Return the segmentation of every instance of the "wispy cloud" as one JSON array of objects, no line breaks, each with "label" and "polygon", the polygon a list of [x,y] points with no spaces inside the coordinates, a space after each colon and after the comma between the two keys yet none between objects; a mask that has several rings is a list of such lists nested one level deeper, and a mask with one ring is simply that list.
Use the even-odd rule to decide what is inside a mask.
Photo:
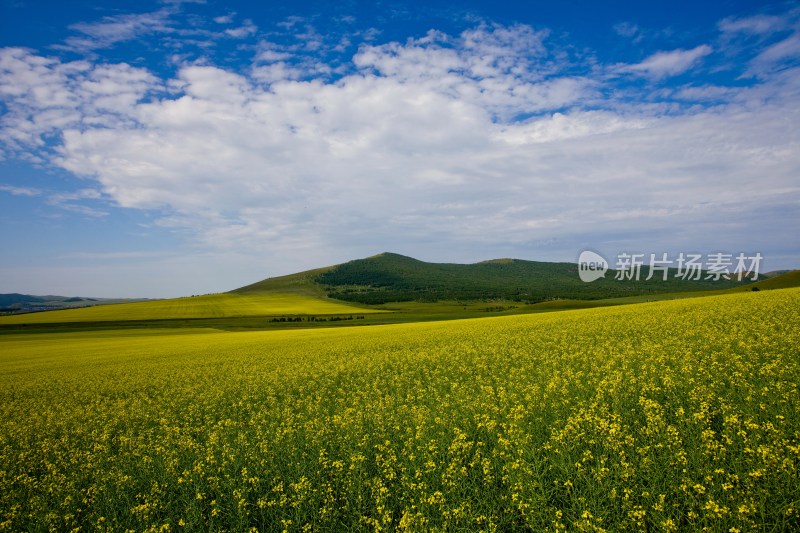
[{"label": "wispy cloud", "polygon": [[40,189],[28,187],[22,187],[0,184],[0,192],[4,192],[16,196],[32,197],[45,196],[47,204],[53,207],[91,217],[104,217],[108,215],[108,211],[87,205],[81,202],[88,200],[101,201],[106,201],[101,192],[94,189],[84,189],[72,192],[63,192],[55,193],[44,191]]},{"label": "wispy cloud", "polygon": [[784,69],[790,66],[795,66],[800,65],[800,33],[795,33],[789,37],[770,46],[757,55],[751,62],[747,74],[759,76],[771,71]]},{"label": "wispy cloud", "polygon": [[719,22],[718,26],[721,31],[725,33],[767,34],[787,28],[788,24],[785,17],[765,15],[755,15],[755,16],[739,18],[726,18]]},{"label": "wispy cloud", "polygon": [[218,24],[228,24],[232,22],[233,22],[234,16],[236,15],[232,13],[230,14],[213,18],[214,22]]},{"label": "wispy cloud", "polygon": [[635,37],[640,34],[640,30],[638,25],[630,22],[619,22],[613,26],[613,30],[619,35],[625,37],[631,38]]},{"label": "wispy cloud", "polygon": [[33,197],[41,195],[42,191],[34,188],[13,186],[8,185],[0,184],[0,191],[16,196],[20,196]]},{"label": "wispy cloud", "polygon": [[66,192],[50,194],[47,199],[47,203],[52,206],[68,211],[90,217],[99,218],[104,217],[109,215],[109,211],[90,206],[80,202],[87,200],[103,200],[103,196],[101,192],[95,189],[83,189],[72,192]]},{"label": "wispy cloud", "polygon": [[723,19],[718,25],[721,32],[721,41],[729,54],[739,53],[738,61],[742,61],[742,55],[748,67],[741,77],[764,77],[772,73],[800,65],[800,9],[795,8],[779,15],[769,15],[761,14],[748,17]]},{"label": "wispy cloud", "polygon": [[701,45],[689,50],[677,50],[657,52],[639,63],[635,64],[619,66],[616,71],[623,73],[630,73],[656,80],[660,80],[667,77],[682,74],[697,64],[700,59],[712,53],[712,48],[707,45]]},{"label": "wispy cloud", "polygon": [[225,34],[229,36],[234,38],[239,39],[247,37],[256,33],[258,29],[257,27],[251,20],[247,19],[241,26],[234,28],[230,28],[225,30]]},{"label": "wispy cloud", "polygon": [[208,0],[159,0],[161,4],[170,6],[174,6],[178,7],[184,4],[206,4]]},{"label": "wispy cloud", "polygon": [[174,30],[168,22],[173,11],[168,9],[162,9],[154,12],[138,14],[128,14],[108,16],[97,22],[75,24],[69,27],[82,35],[68,37],[64,45],[54,47],[79,52],[86,52],[102,48],[107,48],[119,42],[131,40],[146,35],[154,33],[168,33]]}]

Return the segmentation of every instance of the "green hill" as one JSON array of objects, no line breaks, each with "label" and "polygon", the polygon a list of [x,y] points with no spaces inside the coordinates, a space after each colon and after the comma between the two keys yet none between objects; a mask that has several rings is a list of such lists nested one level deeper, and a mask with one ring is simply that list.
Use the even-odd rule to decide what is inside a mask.
[{"label": "green hill", "polygon": [[144,301],[141,299],[117,299],[101,298],[73,297],[50,295],[33,295],[14,293],[8,294],[0,294],[0,314],[38,311],[68,309],[82,307]]},{"label": "green hill", "polygon": [[381,304],[386,302],[460,300],[502,300],[532,303],[555,299],[571,299],[590,300],[665,293],[701,291],[731,288],[748,284],[749,282],[674,279],[677,271],[671,270],[665,282],[658,273],[652,280],[644,281],[649,272],[648,267],[642,267],[640,280],[618,281],[614,279],[616,272],[610,269],[604,278],[586,284],[579,279],[577,264],[529,261],[516,259],[500,259],[471,264],[429,263],[393,253],[385,253],[324,269],[313,278],[314,283],[323,286],[329,298],[368,304]]},{"label": "green hill", "polygon": [[283,294],[277,292],[268,294],[218,294],[202,296],[90,307],[13,315],[0,317],[0,325],[62,323],[154,321],[194,319],[217,319],[287,315],[303,315],[314,314],[327,315],[336,314],[373,313],[378,311],[326,299],[291,293]]},{"label": "green hill", "polygon": [[287,294],[297,294],[305,296],[319,297],[326,298],[325,288],[316,282],[317,278],[326,272],[337,267],[324,267],[298,273],[267,279],[230,291],[233,294],[272,294],[276,293]]},{"label": "green hill", "polygon": [[780,275],[752,283],[752,288],[757,288],[760,290],[767,290],[787,288],[796,287],[800,287],[800,270],[793,270]]},{"label": "green hill", "polygon": [[44,298],[36,296],[14,293],[8,294],[0,294],[0,307],[8,307],[16,304],[27,303],[41,303],[46,301]]},{"label": "green hill", "polygon": [[[750,290],[764,290],[800,286],[800,270],[755,282],[674,280],[674,270],[665,282],[659,275],[647,282],[648,269],[643,267],[640,281],[615,281],[615,271],[606,272],[606,277],[587,284],[580,280],[577,264],[540,262],[514,259],[498,259],[472,264],[430,263],[397,254],[385,253],[378,255],[341,264],[263,280],[223,294],[30,313],[0,317],[0,329],[12,330],[17,326],[72,324],[101,327],[110,324],[147,325],[173,327],[263,327],[275,317],[305,316],[308,327],[311,315],[358,315],[366,323],[405,322],[481,316],[488,312],[528,312],[612,305],[646,300]],[[366,306],[395,303],[391,308],[378,309]],[[75,306],[87,303],[78,301],[61,304]],[[520,304],[547,302],[529,307]],[[9,295],[9,299],[20,299],[21,295]]]}]

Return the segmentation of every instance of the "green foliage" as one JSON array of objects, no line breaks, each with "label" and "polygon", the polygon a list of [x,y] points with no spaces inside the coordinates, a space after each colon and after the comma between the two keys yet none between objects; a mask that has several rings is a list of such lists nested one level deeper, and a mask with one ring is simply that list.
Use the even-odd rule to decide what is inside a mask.
[{"label": "green foliage", "polygon": [[798,528],[800,483],[800,288],[558,313],[366,328],[244,333],[127,332],[9,335],[0,338],[0,531],[365,531],[789,531]]},{"label": "green foliage", "polygon": [[555,299],[590,300],[652,294],[722,289],[741,285],[735,281],[687,280],[674,279],[675,270],[671,271],[666,282],[658,276],[649,281],[645,281],[650,269],[643,267],[640,281],[614,281],[615,271],[609,271],[604,278],[587,284],[579,279],[577,264],[539,262],[509,259],[490,261],[470,265],[428,263],[396,254],[385,253],[368,258],[349,262],[326,270],[315,277],[317,283],[326,286],[328,295],[337,299],[368,304],[380,304],[388,302],[414,301],[433,302],[443,300],[507,300],[532,303]]}]

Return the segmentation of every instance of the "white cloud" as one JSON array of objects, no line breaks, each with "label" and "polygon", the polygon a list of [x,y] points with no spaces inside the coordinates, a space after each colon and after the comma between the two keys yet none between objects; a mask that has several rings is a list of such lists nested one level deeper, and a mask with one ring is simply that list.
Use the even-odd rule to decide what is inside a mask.
[{"label": "white cloud", "polygon": [[254,59],[254,62],[263,62],[270,63],[274,62],[283,61],[292,58],[292,55],[286,52],[278,51],[272,48],[267,48],[258,53]]},{"label": "white cloud", "polygon": [[0,139],[7,150],[16,151],[44,145],[42,136],[60,129],[81,118],[77,111],[78,100],[73,90],[73,77],[82,73],[91,68],[90,64],[83,62],[63,64],[56,60],[34,55],[31,51],[20,48],[0,48],[0,95],[6,103],[7,111],[0,118]]},{"label": "white cloud", "polygon": [[552,234],[579,234],[586,220],[610,232],[626,231],[632,221],[661,228],[678,216],[694,220],[700,227],[736,210],[758,210],[800,195],[799,188],[789,186],[800,165],[793,115],[776,106],[704,112],[670,119],[647,115],[621,115],[612,111],[557,114],[521,123],[494,123],[480,102],[456,98],[424,84],[409,84],[387,77],[355,75],[333,84],[283,81],[263,91],[240,76],[209,67],[193,67],[180,73],[188,97],[138,105],[138,129],[66,131],[61,164],[72,172],[99,180],[104,191],[124,206],[146,209],[169,207],[176,213],[164,224],[194,228],[204,245],[237,249],[293,243],[300,247],[326,249],[363,232],[373,234],[433,235],[457,242],[503,240],[520,243]]},{"label": "white cloud", "polygon": [[740,18],[726,18],[719,23],[722,45],[728,55],[735,56],[736,60],[749,66],[741,76],[742,79],[750,77],[762,78],[798,65],[800,56],[800,9],[795,8],[779,15],[758,15]]},{"label": "white cloud", "polygon": [[149,93],[160,88],[159,81],[148,71],[125,64],[93,64],[86,61],[63,63],[55,59],[35,55],[32,51],[20,48],[0,48],[0,96],[6,103],[8,110],[0,119],[0,141],[13,154],[30,153],[30,149],[44,147],[46,138],[74,127],[115,127],[133,124],[136,104]]},{"label": "white cloud", "polygon": [[674,93],[674,97],[678,99],[693,102],[720,101],[727,101],[735,98],[739,95],[741,95],[741,91],[734,88],[714,85],[705,85],[703,86],[685,86],[680,88]]},{"label": "white cloud", "polygon": [[[0,49],[0,94],[7,103],[0,139],[19,150],[37,151],[56,132],[60,137],[43,157],[94,185],[78,197],[51,198],[53,205],[105,213],[110,202],[128,208],[165,212],[158,226],[190,233],[199,249],[284,254],[288,272],[292,258],[319,258],[319,264],[388,249],[402,252],[411,244],[432,254],[461,247],[450,259],[486,259],[468,256],[473,245],[492,250],[504,242],[505,254],[555,240],[550,249],[569,250],[589,235],[606,240],[706,244],[718,248],[736,242],[786,241],[787,229],[800,222],[785,206],[800,201],[800,134],[797,129],[800,74],[792,69],[770,74],[750,87],[688,86],[663,93],[681,102],[630,103],[628,92],[615,101],[616,79],[603,76],[611,67],[593,69],[571,63],[548,43],[548,33],[521,26],[503,27],[484,24],[455,36],[432,32],[417,40],[360,46],[347,72],[330,80],[330,66],[299,48],[292,50],[263,43],[255,50],[252,70],[235,72],[209,64],[183,65],[172,79],[158,79],[150,72],[122,64],[65,63],[21,49]],[[706,45],[654,54],[641,63],[615,68],[659,81],[690,69],[712,50]],[[786,209],[791,214],[770,232],[758,215]],[[683,102],[714,102],[716,107],[687,107]]]},{"label": "white cloud", "polygon": [[482,25],[475,29],[466,31],[456,38],[432,31],[424,38],[401,44],[397,42],[374,46],[362,46],[353,61],[361,70],[374,72],[382,77],[400,82],[421,85],[438,94],[444,94],[477,105],[504,121],[523,113],[534,113],[575,104],[594,95],[593,82],[587,78],[561,74],[571,66],[567,63],[556,64],[544,44],[547,32],[521,26],[506,27]]},{"label": "white cloud", "polygon": [[497,136],[507,143],[519,146],[528,146],[543,143],[550,143],[572,139],[578,139],[624,131],[634,131],[646,128],[657,123],[654,118],[638,116],[628,117],[616,113],[605,111],[586,111],[569,114],[555,113],[549,116],[513,125],[498,132]]},{"label": "white cloud", "polygon": [[751,61],[750,66],[746,74],[749,75],[762,76],[769,72],[800,64],[800,34],[796,33],[768,47],[760,53]]},{"label": "white cloud", "polygon": [[638,35],[640,32],[638,25],[628,22],[621,22],[613,25],[613,30],[619,35],[625,37],[632,38]]},{"label": "white cloud", "polygon": [[258,82],[266,84],[289,80],[297,80],[301,79],[305,76],[306,71],[302,69],[283,61],[279,61],[268,65],[254,66],[251,71],[251,76]]},{"label": "white cloud", "polygon": [[38,189],[27,187],[20,187],[0,184],[0,191],[8,193],[15,196],[19,196],[34,197],[40,195],[41,191]]},{"label": "white cloud", "polygon": [[784,17],[764,15],[756,15],[751,17],[737,18],[729,17],[722,20],[718,25],[721,31],[725,33],[767,34],[783,29],[787,27],[787,21]]},{"label": "white cloud", "polygon": [[97,49],[109,47],[118,42],[130,40],[152,33],[167,33],[172,31],[168,21],[172,12],[169,8],[149,13],[116,15],[104,17],[100,22],[74,24],[70,27],[83,35],[68,37],[65,44],[59,48],[80,52],[85,52]]},{"label": "white cloud", "polygon": [[214,19],[213,19],[215,23],[220,24],[228,24],[232,22],[234,17],[234,14],[227,14],[229,15],[215,17]]},{"label": "white cloud", "polygon": [[73,192],[66,192],[51,194],[47,199],[47,203],[54,207],[91,217],[98,218],[107,216],[110,213],[106,210],[100,209],[79,202],[86,200],[104,200],[103,194],[99,191],[95,189],[83,189]]},{"label": "white cloud", "polygon": [[617,72],[637,74],[651,79],[658,80],[671,76],[679,75],[687,71],[691,68],[702,58],[712,53],[712,48],[707,45],[701,45],[689,50],[675,50],[658,52],[650,56],[638,64],[626,65],[618,67]]},{"label": "white cloud", "polygon": [[247,19],[242,26],[235,28],[230,28],[225,30],[225,34],[229,36],[237,39],[241,39],[247,37],[256,33],[258,29],[257,27],[251,20]]},{"label": "white cloud", "polygon": [[183,4],[207,4],[206,0],[160,0],[161,4],[175,6],[180,6]]}]

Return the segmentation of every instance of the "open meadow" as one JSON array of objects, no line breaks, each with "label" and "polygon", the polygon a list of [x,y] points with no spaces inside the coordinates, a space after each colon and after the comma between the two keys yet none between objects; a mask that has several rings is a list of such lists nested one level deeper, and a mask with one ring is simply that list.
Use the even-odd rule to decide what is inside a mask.
[{"label": "open meadow", "polygon": [[[236,333],[194,329],[8,334],[0,335],[0,531],[388,531],[786,531],[800,528],[800,289],[785,289],[554,313],[413,324]],[[63,313],[104,312],[98,308]]]},{"label": "open meadow", "polygon": [[58,323],[99,322],[221,318],[242,317],[258,317],[268,315],[329,314],[376,313],[377,311],[354,305],[296,294],[237,294],[223,293],[209,295],[89,307],[51,311],[44,313],[26,313],[0,317],[0,325]]}]

